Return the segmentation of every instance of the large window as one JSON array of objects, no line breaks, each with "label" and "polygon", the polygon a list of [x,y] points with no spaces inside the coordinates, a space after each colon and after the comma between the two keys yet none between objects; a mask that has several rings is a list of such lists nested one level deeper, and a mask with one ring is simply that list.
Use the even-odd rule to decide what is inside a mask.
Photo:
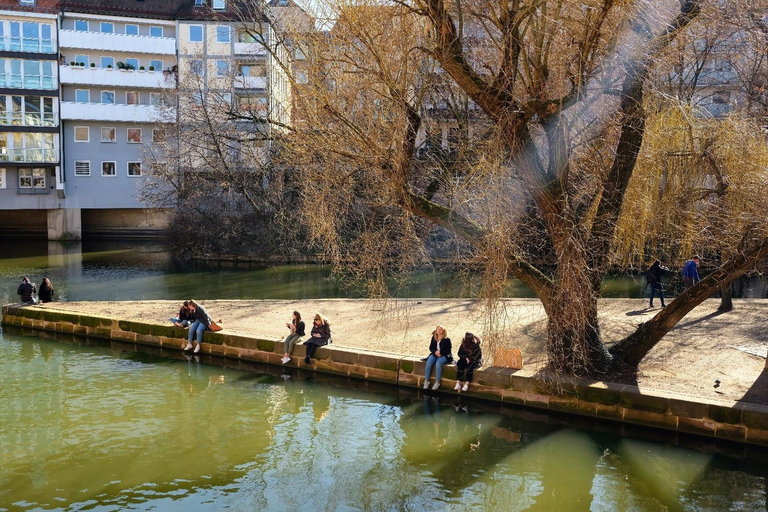
[{"label": "large window", "polygon": [[222,10],[226,9],[226,0],[213,0],[212,5],[213,9]]},{"label": "large window", "polygon": [[75,21],[75,30],[78,31],[88,31],[88,21],[79,19]]},{"label": "large window", "polygon": [[161,143],[165,142],[166,138],[165,137],[165,132],[161,129],[153,129],[152,132],[152,142],[155,143]]},{"label": "large window", "polygon": [[104,161],[101,163],[102,167],[101,175],[105,177],[116,177],[116,162],[112,161]]},{"label": "large window", "polygon": [[[13,21],[9,23],[10,27],[10,39],[1,41],[0,49],[5,50],[34,52],[37,53],[53,53],[52,35],[52,25],[43,23]],[[0,28],[0,36],[4,35]]]},{"label": "large window", "polygon": [[131,105],[138,105],[140,102],[140,93],[138,92],[128,91],[130,92],[126,92],[126,104]]},{"label": "large window", "polygon": [[114,23],[110,22],[101,22],[100,25],[100,29],[101,33],[106,33],[110,34],[114,33]]},{"label": "large window", "polygon": [[56,126],[56,119],[54,115],[54,98],[49,97],[31,96],[22,96],[0,95],[0,124],[9,124],[19,126]]},{"label": "large window", "polygon": [[81,64],[85,66],[83,67],[88,67],[89,65],[89,56],[80,54],[75,56],[75,60],[76,64],[80,65]]},{"label": "large window", "polygon": [[217,60],[216,63],[217,77],[224,77],[229,75],[229,62],[225,60]]},{"label": "large window", "polygon": [[199,59],[193,59],[189,61],[190,73],[197,76],[203,76],[203,61]]},{"label": "large window", "polygon": [[130,68],[132,65],[133,69],[139,70],[139,60],[135,58],[126,58],[125,61],[126,66]]},{"label": "large window", "polygon": [[134,24],[126,24],[125,27],[125,34],[128,35],[139,35],[139,29],[138,25]]},{"label": "large window", "polygon": [[46,174],[45,169],[40,169],[34,168],[32,169],[18,168],[19,184],[19,189],[46,189]]},{"label": "large window", "polygon": [[203,25],[189,25],[189,38],[190,42],[203,42]]},{"label": "large window", "polygon": [[74,166],[74,176],[90,176],[90,161],[76,160]]},{"label": "large window", "polygon": [[149,33],[150,37],[163,37],[163,27],[159,26],[150,26]]},{"label": "large window", "polygon": [[116,128],[112,127],[101,127],[101,143],[116,143]]},{"label": "large window", "polygon": [[101,91],[101,103],[104,104],[114,104],[115,102],[115,92],[113,91]]},{"label": "large window", "polygon": [[161,106],[164,104],[164,100],[163,93],[150,93],[150,105],[155,106]]},{"label": "large window", "polygon": [[114,68],[115,63],[114,58],[115,57],[107,56],[102,56],[100,60],[101,66],[101,67],[105,69],[110,68]]},{"label": "large window", "polygon": [[57,162],[59,156],[55,146],[55,139],[56,135],[52,133],[32,133],[14,132],[12,133],[0,133],[0,160],[17,162],[21,163],[26,162]]},{"label": "large window", "polygon": [[127,142],[137,144],[142,142],[142,130],[139,128],[127,128]]},{"label": "large window", "polygon": [[142,166],[141,162],[128,162],[127,167],[128,170],[127,175],[130,177],[138,177],[142,175]]},{"label": "large window", "polygon": [[89,103],[90,101],[90,91],[86,89],[85,90],[81,89],[77,89],[75,92],[75,101],[78,103]]},{"label": "large window", "polygon": [[163,70],[163,61],[161,60],[150,60],[150,69],[148,70],[152,71],[159,72]]}]

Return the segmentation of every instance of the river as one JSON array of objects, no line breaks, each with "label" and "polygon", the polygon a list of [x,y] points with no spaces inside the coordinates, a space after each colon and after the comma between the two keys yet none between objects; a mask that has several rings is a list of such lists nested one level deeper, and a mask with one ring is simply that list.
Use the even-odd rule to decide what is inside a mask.
[{"label": "river", "polygon": [[[8,328],[0,337],[0,511],[32,510],[291,511],[430,511],[434,510],[521,511],[749,511],[766,509],[767,451],[607,424],[586,425],[581,421],[519,409],[400,394],[363,383],[267,369],[248,371],[204,365],[192,356],[175,359],[112,349],[109,344],[68,338],[62,342],[30,336]],[[301,298],[349,295],[329,279],[327,268],[308,265],[265,269],[221,270],[176,266],[154,245],[132,243],[60,247],[44,245],[0,246],[0,300],[16,301],[15,289],[22,274],[38,282],[44,273],[52,279],[62,300],[180,299],[193,295],[204,298]],[[449,293],[453,277],[415,277],[412,293]]]}]

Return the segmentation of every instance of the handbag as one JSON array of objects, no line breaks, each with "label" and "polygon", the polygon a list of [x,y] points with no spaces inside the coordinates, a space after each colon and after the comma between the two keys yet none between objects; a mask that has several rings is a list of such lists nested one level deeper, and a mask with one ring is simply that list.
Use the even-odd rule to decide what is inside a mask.
[{"label": "handbag", "polygon": [[221,320],[217,322],[211,321],[210,325],[209,327],[210,331],[215,332],[221,331],[223,328]]}]

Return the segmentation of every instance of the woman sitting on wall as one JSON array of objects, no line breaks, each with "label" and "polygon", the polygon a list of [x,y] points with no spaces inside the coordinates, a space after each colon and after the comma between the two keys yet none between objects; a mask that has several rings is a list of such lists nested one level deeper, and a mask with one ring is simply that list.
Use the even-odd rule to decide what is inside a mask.
[{"label": "woman sitting on wall", "polygon": [[474,369],[481,365],[482,353],[480,345],[481,339],[468,331],[464,337],[458,351],[457,370],[457,382],[454,389],[458,391],[467,391],[469,383],[472,382]]},{"label": "woman sitting on wall", "polygon": [[301,316],[298,311],[294,311],[293,313],[291,322],[286,324],[290,331],[283,341],[284,345],[284,357],[281,359],[283,364],[288,363],[291,359],[291,355],[298,340],[305,335],[305,323],[301,320]]},{"label": "woman sitting on wall", "polygon": [[306,345],[306,352],[305,363],[310,364],[310,359],[314,354],[317,348],[323,346],[327,345],[331,336],[330,323],[324,316],[319,313],[317,313],[314,318],[313,325],[310,338],[303,343]]},{"label": "woman sitting on wall", "polygon": [[173,317],[169,319],[173,324],[179,327],[188,327],[194,320],[191,314],[189,305],[189,301],[184,301],[182,306],[180,309],[178,317]]},{"label": "woman sitting on wall", "polygon": [[188,338],[188,343],[184,349],[184,350],[188,350],[192,349],[193,338],[196,338],[194,349],[194,353],[198,353],[200,351],[203,334],[205,330],[209,329],[212,321],[207,312],[202,306],[197,304],[194,300],[189,300],[188,305],[190,310],[191,316],[194,320],[189,329]]},{"label": "woman sitting on wall", "polygon": [[451,340],[447,337],[447,333],[443,326],[438,325],[432,334],[429,348],[430,354],[427,359],[425,370],[425,379],[423,388],[428,389],[429,385],[432,368],[435,367],[435,382],[432,388],[434,390],[439,388],[444,364],[452,362],[451,347]]}]

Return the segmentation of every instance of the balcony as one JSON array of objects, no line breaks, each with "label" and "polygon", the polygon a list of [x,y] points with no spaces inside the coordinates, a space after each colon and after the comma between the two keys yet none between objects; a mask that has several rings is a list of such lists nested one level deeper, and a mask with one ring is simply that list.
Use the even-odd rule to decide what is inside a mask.
[{"label": "balcony", "polygon": [[82,49],[131,53],[143,53],[163,55],[175,55],[176,49],[176,42],[175,38],[144,36],[68,30],[60,30],[59,35],[60,48],[65,49]]},{"label": "balcony", "polygon": [[53,39],[29,38],[4,36],[0,38],[0,51],[30,52],[33,53],[56,53]]},{"label": "balcony", "polygon": [[174,88],[176,84],[175,78],[172,74],[167,76],[162,72],[152,71],[125,70],[98,68],[90,68],[75,66],[61,66],[59,79],[62,84],[70,84],[138,88]]},{"label": "balcony", "polygon": [[0,72],[0,87],[27,89],[33,89],[54,90],[59,89],[54,76],[28,75],[14,74],[4,73]]},{"label": "balcony", "polygon": [[51,127],[58,126],[58,116],[52,112],[36,113],[7,112],[4,114],[0,113],[0,125],[5,126],[18,126]]},{"label": "balcony", "polygon": [[260,56],[266,56],[267,52],[263,44],[259,43],[254,43],[234,42],[234,54],[237,55]]},{"label": "balcony", "polygon": [[55,149],[51,148],[0,148],[0,162],[36,163],[40,162],[51,163],[55,163],[59,161],[59,151]]},{"label": "balcony", "polygon": [[148,105],[136,105],[89,103],[61,102],[60,106],[61,118],[65,120],[88,121],[129,122],[140,123],[173,122],[175,115],[171,108],[160,108]]},{"label": "balcony", "polygon": [[256,89],[261,90],[266,89],[266,77],[260,76],[238,76],[234,78],[234,89]]}]

